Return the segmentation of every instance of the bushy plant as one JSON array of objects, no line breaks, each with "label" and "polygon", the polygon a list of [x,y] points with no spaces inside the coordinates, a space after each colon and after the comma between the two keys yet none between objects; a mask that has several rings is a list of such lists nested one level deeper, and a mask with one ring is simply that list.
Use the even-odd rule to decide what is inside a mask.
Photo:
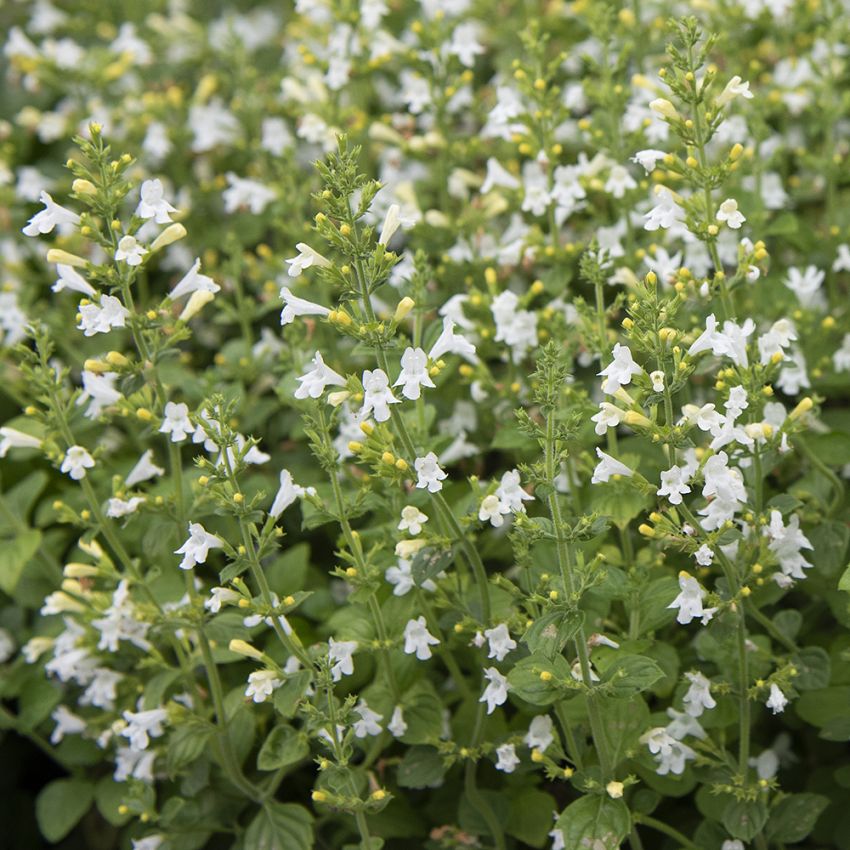
[{"label": "bushy plant", "polygon": [[[0,201],[10,232],[3,238],[0,613],[0,722],[11,784],[36,786],[3,820],[12,847],[37,847],[31,812],[45,841],[71,848],[302,850],[309,848],[562,848],[573,850],[850,848],[843,808],[850,789],[850,627],[846,471],[850,468],[847,165],[847,3],[785,0],[500,3],[451,0],[217,4],[178,0],[130,4],[39,1],[0,8],[7,35]],[[33,782],[21,765],[38,751],[56,764]]]}]

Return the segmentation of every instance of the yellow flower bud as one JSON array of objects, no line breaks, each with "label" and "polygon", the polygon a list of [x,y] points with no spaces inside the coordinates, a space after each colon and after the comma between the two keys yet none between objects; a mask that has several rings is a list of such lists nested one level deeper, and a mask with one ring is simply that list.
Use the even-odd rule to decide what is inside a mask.
[{"label": "yellow flower bud", "polygon": [[231,652],[259,660],[263,660],[263,653],[245,641],[238,639],[232,639],[230,642],[228,647]]}]

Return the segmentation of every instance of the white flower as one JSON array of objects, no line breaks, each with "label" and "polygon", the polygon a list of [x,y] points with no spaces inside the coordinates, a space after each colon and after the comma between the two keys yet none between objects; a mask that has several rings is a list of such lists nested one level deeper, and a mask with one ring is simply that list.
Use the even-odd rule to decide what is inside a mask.
[{"label": "white flower", "polygon": [[663,392],[665,376],[663,371],[657,370],[650,373],[650,379],[653,391],[656,392]]},{"label": "white flower", "polygon": [[331,313],[329,309],[321,305],[300,298],[294,295],[288,287],[282,287],[280,291],[280,297],[284,301],[285,305],[281,313],[281,317],[280,321],[281,325],[286,325],[294,321],[295,317],[317,315],[326,317]]},{"label": "white flower", "polygon": [[383,716],[369,708],[365,700],[361,698],[353,710],[361,718],[353,723],[353,729],[356,738],[363,738],[369,736],[375,736],[381,734],[382,728],[379,722]]},{"label": "white flower", "polygon": [[721,850],[745,850],[745,846],[741,840],[737,839],[726,839],[721,846]]},{"label": "white flower", "polygon": [[779,687],[775,683],[771,683],[769,697],[766,703],[766,707],[770,708],[773,714],[782,713],[788,702],[787,698]]},{"label": "white flower", "polygon": [[716,214],[716,221],[725,222],[730,229],[740,229],[742,223],[747,220],[742,213],[738,210],[738,205],[736,199],[728,198],[721,203]]},{"label": "white flower", "polygon": [[276,671],[266,669],[251,672],[248,677],[248,686],[245,692],[245,696],[251,697],[254,703],[263,703],[268,697],[272,696],[274,690],[283,684],[283,680],[278,677]]},{"label": "white flower", "polygon": [[32,217],[22,231],[26,235],[32,237],[42,234],[48,234],[52,232],[55,226],[66,224],[78,224],[80,220],[78,215],[54,202],[51,196],[43,190],[38,199],[46,208]]},{"label": "white flower", "polygon": [[383,226],[378,241],[379,245],[387,246],[395,233],[403,223],[400,213],[400,208],[398,204],[391,204],[387,210]]},{"label": "white flower", "polygon": [[632,161],[637,163],[643,167],[647,174],[654,170],[658,161],[663,159],[666,155],[666,152],[655,149],[646,149],[637,152],[633,158],[632,156]]},{"label": "white flower", "polygon": [[72,266],[60,263],[56,265],[59,277],[52,286],[52,291],[57,293],[66,289],[70,291],[75,291],[92,298],[96,296],[96,291]]},{"label": "white flower", "polygon": [[115,389],[114,384],[120,375],[110,372],[98,374],[85,369],[82,373],[83,387],[83,392],[77,399],[77,405],[81,405],[90,399],[91,400],[85,414],[87,418],[93,419],[98,417],[104,407],[117,403],[122,397],[121,393]]},{"label": "white flower", "polygon": [[5,458],[10,448],[31,448],[36,449],[40,448],[42,444],[42,440],[12,428],[3,426],[0,430],[0,458]]},{"label": "white flower", "polygon": [[661,201],[645,215],[646,221],[644,225],[644,229],[651,232],[672,227],[675,223],[683,221],[685,216],[684,210],[676,203],[673,194],[665,188],[657,187],[656,194]]},{"label": "white flower", "polygon": [[185,295],[194,293],[200,291],[215,293],[219,292],[221,288],[211,277],[200,273],[200,269],[201,263],[200,258],[196,258],[191,268],[169,293],[168,297],[173,301]]},{"label": "white flower", "polygon": [[710,314],[706,320],[706,328],[690,347],[688,351],[689,357],[710,349],[715,356],[727,356],[738,365],[746,367],[748,363],[746,340],[753,333],[755,326],[752,319],[747,319],[742,326],[728,320],[724,322],[722,331],[718,330],[715,314]]},{"label": "white flower", "polygon": [[130,314],[117,297],[104,294],[100,298],[100,307],[93,303],[81,305],[79,309],[79,322],[78,329],[83,330],[86,337],[90,337],[97,333],[108,333],[112,328],[125,328],[125,320]]},{"label": "white flower", "polygon": [[137,266],[141,265],[143,257],[149,250],[139,243],[133,235],[124,235],[118,243],[114,257],[116,261],[124,261],[130,266]]},{"label": "white flower", "polygon": [[553,728],[553,721],[549,715],[538,715],[532,720],[527,733],[523,740],[530,749],[537,749],[543,752],[550,746],[554,739]]},{"label": "white flower", "polygon": [[160,433],[170,434],[172,442],[176,443],[184,440],[196,429],[189,419],[188,406],[184,403],[167,402],[164,411],[164,418],[159,430]]},{"label": "white flower", "polygon": [[656,772],[660,775],[672,774],[678,775],[684,772],[686,761],[696,758],[696,752],[691,748],[677,740],[663,727],[656,727],[643,735],[639,741],[648,746],[650,752],[656,756],[657,765]]},{"label": "white flower", "polygon": [[320,398],[328,385],[345,387],[346,382],[344,378],[325,364],[321,352],[317,351],[311,362],[313,367],[303,375],[296,379],[301,383],[294,393],[295,399]]},{"label": "white flower", "polygon": [[85,720],[72,713],[66,706],[60,704],[51,714],[52,719],[57,723],[50,737],[50,742],[55,745],[60,743],[66,734],[81,734],[85,732],[87,728],[87,724]]},{"label": "white flower", "polygon": [[309,487],[305,488],[295,483],[290,472],[284,469],[279,473],[279,488],[268,514],[276,519],[288,507],[295,502],[296,498],[302,498],[306,495],[314,495],[316,491],[314,487]]},{"label": "white flower", "polygon": [[428,522],[429,517],[414,506],[405,506],[401,512],[401,519],[397,527],[401,531],[408,531],[411,535],[415,536],[421,533],[423,524]]},{"label": "white flower", "polygon": [[404,720],[402,707],[398,704],[394,709],[389,723],[386,728],[394,737],[399,738],[403,736],[407,731],[408,725]]},{"label": "white flower", "polygon": [[390,417],[389,405],[400,403],[389,387],[389,379],[385,372],[381,369],[363,370],[362,381],[364,392],[363,406],[361,412],[362,419],[366,419],[370,413],[374,413],[374,417],[377,422],[386,422]]},{"label": "white flower", "polygon": [[121,518],[132,514],[136,512],[141,504],[145,501],[145,497],[133,497],[128,500],[124,500],[119,498],[109,498],[107,505],[107,510],[106,515],[110,518]]},{"label": "white flower", "polygon": [[605,483],[609,481],[612,475],[620,475],[626,477],[631,477],[635,473],[630,468],[606,453],[597,447],[596,453],[600,460],[594,470],[591,481],[592,484]]},{"label": "white flower", "polygon": [[483,522],[489,521],[493,527],[501,527],[504,522],[503,514],[510,514],[510,509],[500,501],[500,499],[495,494],[491,494],[484,497],[480,506],[478,514],[479,520]]},{"label": "white flower", "polygon": [[222,196],[226,213],[231,214],[242,208],[248,208],[252,214],[257,215],[263,213],[266,208],[276,197],[276,193],[271,189],[257,181],[246,178],[242,178],[231,172],[227,172],[226,177],[229,187],[223,192]]},{"label": "white flower", "polygon": [[735,75],[729,81],[722,92],[716,99],[717,106],[721,107],[725,105],[737,96],[741,96],[745,99],[750,99],[754,96],[749,90],[749,81],[743,82],[740,76]]},{"label": "white flower", "polygon": [[690,684],[689,688],[683,699],[685,710],[690,717],[700,717],[705,709],[713,709],[717,704],[710,692],[710,681],[700,672],[689,672],[685,674]]},{"label": "white flower", "polygon": [[207,532],[201,523],[188,523],[189,539],[174,553],[184,555],[179,567],[186,570],[193,568],[198,563],[205,563],[210,549],[223,547],[223,541],[218,537]]},{"label": "white flower", "polygon": [[837,255],[832,265],[832,270],[836,272],[843,271],[850,271],[850,245],[844,243],[837,246]]},{"label": "white flower", "polygon": [[488,658],[494,658],[500,662],[505,658],[508,653],[517,647],[517,643],[511,638],[507,625],[503,623],[495,627],[485,630],[484,634],[489,644],[489,649]]},{"label": "white flower", "polygon": [[428,372],[428,358],[423,349],[407,347],[401,358],[401,373],[393,386],[403,386],[402,395],[411,400],[420,399],[421,387],[436,388]]},{"label": "white flower", "polygon": [[[412,565],[410,561],[403,558],[400,558],[396,566],[389,567],[385,572],[385,577],[388,583],[394,586],[393,594],[400,597],[406,595],[416,584],[412,575]],[[432,580],[428,579],[420,584],[423,589],[430,591],[436,590],[436,585]]]},{"label": "white flower", "polygon": [[165,839],[165,836],[161,834],[152,834],[140,839],[131,839],[132,845],[132,850],[159,850],[160,847]]},{"label": "white flower", "polygon": [[68,448],[60,468],[61,472],[69,474],[73,480],[80,480],[86,476],[86,470],[95,466],[95,461],[86,449],[80,445],[76,445]]},{"label": "white flower", "polygon": [[327,268],[331,267],[331,262],[326,258],[314,250],[308,245],[304,243],[297,243],[296,247],[299,252],[295,257],[285,260],[289,265],[288,273],[290,277],[298,277],[302,271],[315,265],[318,267]]},{"label": "white flower", "polygon": [[495,493],[501,503],[510,511],[514,513],[525,511],[524,501],[532,500],[535,498],[522,489],[520,482],[520,474],[517,469],[507,471],[503,474],[499,485]]},{"label": "white flower", "polygon": [[767,547],[776,557],[783,574],[793,579],[802,579],[806,577],[802,570],[813,566],[802,553],[803,549],[813,549],[812,544],[800,529],[800,519],[796,514],[791,516],[786,527],[780,511],[773,509],[770,515],[770,525],[764,530],[770,541]]},{"label": "white flower", "polygon": [[496,748],[496,752],[498,760],[495,766],[498,770],[507,773],[512,773],[520,761],[516,753],[515,745],[511,743],[505,743]]},{"label": "white flower", "polygon": [[478,702],[487,702],[487,714],[491,714],[497,706],[504,704],[506,702],[509,685],[506,677],[501,674],[495,667],[489,667],[484,670],[485,678],[489,681]]},{"label": "white flower", "polygon": [[416,488],[427,488],[429,492],[434,493],[442,489],[442,481],[447,478],[447,473],[441,469],[438,463],[438,458],[434,452],[430,452],[423,457],[416,458],[414,462],[414,467],[418,477]]},{"label": "white flower", "polygon": [[803,272],[798,267],[789,267],[784,285],[793,291],[802,305],[807,307],[818,306],[822,298],[821,288],[825,278],[825,272],[812,265],[808,265]]},{"label": "white flower", "polygon": [[218,613],[224,604],[237,604],[241,597],[239,593],[231,589],[222,587],[213,587],[210,591],[210,597],[204,601],[204,607],[212,613]]},{"label": "white flower", "polygon": [[473,364],[478,362],[475,346],[463,336],[454,332],[454,321],[446,315],[443,319],[443,330],[427,356],[433,361],[437,361],[446,353],[457,354]]},{"label": "white flower", "polygon": [[837,372],[850,371],[850,333],[843,335],[842,344],[833,354],[833,366]]},{"label": "white flower", "polygon": [[148,747],[150,738],[160,737],[164,731],[163,726],[167,718],[167,713],[165,709],[152,709],[138,712],[123,711],[123,717],[128,725],[119,733],[129,740],[130,749],[137,752]]},{"label": "white flower", "polygon": [[615,198],[620,199],[624,196],[627,191],[636,188],[637,183],[624,166],[620,165],[616,165],[611,168],[608,179],[604,186],[604,190]]},{"label": "white flower", "polygon": [[352,675],[354,670],[353,663],[353,654],[356,650],[358,645],[356,641],[336,641],[330,637],[328,644],[328,656],[331,663],[332,661],[331,674],[334,682],[339,682],[343,675]]},{"label": "white flower", "polygon": [[480,189],[481,194],[485,194],[495,187],[517,190],[520,186],[520,181],[506,169],[495,158],[489,157],[486,164],[487,170],[485,179]]},{"label": "white flower", "polygon": [[144,181],[141,186],[140,193],[140,200],[135,212],[142,219],[152,219],[159,224],[170,223],[172,220],[169,214],[178,211],[164,197],[163,183],[158,178]]},{"label": "white flower", "polygon": [[623,386],[627,385],[631,382],[632,376],[640,374],[643,370],[634,362],[630,349],[626,346],[616,343],[612,351],[612,360],[598,375],[606,377],[601,387],[606,394],[613,395]]},{"label": "white flower", "polygon": [[717,609],[705,609],[702,602],[707,593],[692,576],[685,571],[680,571],[679,577],[680,594],[666,607],[671,608],[678,608],[677,621],[681,624],[688,624],[695,618],[701,618],[704,625],[710,620]]},{"label": "white flower", "polygon": [[404,630],[404,653],[409,654],[415,654],[418,660],[428,660],[433,656],[430,647],[438,645],[440,641],[428,632],[425,616],[420,616],[416,619],[410,619],[407,623]]},{"label": "white flower", "polygon": [[608,428],[612,427],[616,428],[622,422],[626,412],[608,402],[601,402],[597,413],[591,417],[591,421],[595,422],[595,433],[600,436],[604,436],[607,432]]},{"label": "white flower", "polygon": [[674,466],[660,474],[661,486],[657,491],[658,496],[667,497],[670,503],[674,505],[678,505],[682,503],[682,495],[692,492],[688,482],[693,471],[688,466]]},{"label": "white flower", "polygon": [[695,561],[701,566],[710,566],[714,558],[714,551],[706,544],[702,544],[695,553]]},{"label": "white flower", "polygon": [[165,472],[164,468],[158,467],[152,462],[153,450],[149,449],[143,453],[139,460],[133,468],[128,474],[125,480],[125,486],[131,487],[155,477],[162,476]]}]

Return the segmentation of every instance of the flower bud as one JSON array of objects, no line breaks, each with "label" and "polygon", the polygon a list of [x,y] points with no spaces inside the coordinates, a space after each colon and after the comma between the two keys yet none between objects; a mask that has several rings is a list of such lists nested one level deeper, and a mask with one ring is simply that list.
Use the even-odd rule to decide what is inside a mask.
[{"label": "flower bud", "polygon": [[245,641],[238,639],[232,639],[230,642],[228,647],[231,652],[259,660],[263,660],[263,653]]},{"label": "flower bud", "polygon": [[50,249],[47,253],[46,259],[48,263],[62,264],[80,268],[87,266],[88,261],[83,258],[60,249]]},{"label": "flower bud", "polygon": [[214,299],[214,294],[208,290],[203,289],[194,291],[186,306],[179,316],[179,320],[187,322],[203,309],[203,307]]},{"label": "flower bud", "polygon": [[73,180],[72,187],[72,191],[79,195],[95,195],[98,191],[92,182],[86,179],[78,179]]},{"label": "flower bud", "polygon": [[186,228],[181,223],[173,223],[159,234],[155,240],[151,243],[150,250],[154,252],[184,238],[187,234]]},{"label": "flower bud", "polygon": [[669,100],[662,98],[657,98],[649,103],[650,109],[666,118],[671,120],[678,119],[679,115],[673,104]]},{"label": "flower bud", "polygon": [[414,307],[415,303],[413,299],[407,296],[405,296],[399,303],[394,314],[393,319],[394,323],[399,323],[407,316]]}]

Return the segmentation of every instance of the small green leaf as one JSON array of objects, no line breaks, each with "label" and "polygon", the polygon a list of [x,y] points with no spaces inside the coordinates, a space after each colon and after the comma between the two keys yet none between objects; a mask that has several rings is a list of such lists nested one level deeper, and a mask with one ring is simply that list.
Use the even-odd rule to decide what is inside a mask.
[{"label": "small green leaf", "polygon": [[274,691],[273,704],[277,712],[283,717],[288,719],[294,716],[298,702],[302,699],[311,679],[311,673],[305,669],[289,675],[282,685]]},{"label": "small green leaf", "polygon": [[551,813],[557,806],[555,798],[544,792],[530,787],[510,796],[510,808],[505,830],[510,835],[520,840],[523,844],[539,849],[545,845],[551,825]]},{"label": "small green leaf", "polygon": [[725,827],[732,836],[743,841],[750,841],[763,829],[768,817],[768,810],[766,805],[762,800],[752,801],[742,801],[734,800],[729,803],[724,811],[722,820]]},{"label": "small green leaf", "polygon": [[588,850],[617,850],[628,833],[631,825],[628,807],[622,800],[599,795],[587,795],[569,805],[561,814],[555,826],[562,831],[565,848],[588,848]]},{"label": "small green leaf", "polygon": [[246,830],[243,842],[243,850],[310,850],[314,844],[313,825],[313,817],[305,807],[295,804],[284,804],[272,800],[265,803]]},{"label": "small green leaf", "polygon": [[426,581],[433,578],[442,571],[448,568],[454,560],[454,553],[452,549],[425,548],[415,554],[411,567],[411,574],[415,583],[420,586]]},{"label": "small green leaf", "polygon": [[[572,681],[570,664],[561,656],[549,657],[542,653],[534,653],[516,664],[508,675],[510,692],[535,706],[547,706],[557,701],[562,692],[557,680]],[[551,679],[541,678],[541,673],[551,673]]]},{"label": "small green leaf", "polygon": [[169,775],[174,776],[179,770],[197,759],[206,749],[211,731],[210,727],[202,723],[192,722],[178,728],[170,735],[166,752],[166,764]]},{"label": "small green leaf", "polygon": [[821,647],[814,646],[801,649],[792,659],[797,669],[798,674],[794,680],[794,686],[800,690],[810,690],[824,688],[829,685],[831,673],[831,661],[828,653]]},{"label": "small green leaf", "polygon": [[648,689],[656,682],[664,677],[664,673],[660,666],[653,660],[647,657],[638,655],[620,655],[606,670],[602,680],[609,688],[611,693],[617,697],[628,697]]},{"label": "small green leaf", "polygon": [[50,783],[41,790],[36,801],[36,816],[39,827],[43,835],[48,841],[55,843],[64,838],[87,812],[94,798],[94,783],[76,779],[60,779]]},{"label": "small green leaf", "polygon": [[582,625],[584,618],[583,612],[576,610],[559,610],[548,613],[537,619],[526,632],[522,639],[528,646],[532,653],[541,652],[550,657],[560,654],[566,644],[576,633]]},{"label": "small green leaf", "polygon": [[2,541],[0,548],[0,590],[12,597],[24,568],[37,552],[42,540],[42,533],[37,530],[26,530],[16,535],[13,539]]},{"label": "small green leaf", "polygon": [[442,783],[446,770],[441,756],[435,748],[426,746],[413,746],[408,749],[398,768],[397,775],[397,780],[400,787],[413,788],[417,789],[439,787]]},{"label": "small green leaf", "polygon": [[772,808],[766,829],[767,837],[775,839],[783,844],[787,844],[801,841],[807,837],[814,828],[819,816],[829,804],[829,799],[824,796],[812,793],[802,793],[786,796]]},{"label": "small green leaf", "polygon": [[258,768],[265,771],[274,770],[291,765],[309,756],[309,747],[303,735],[290,726],[280,725],[273,729],[264,742],[258,754],[257,763]]}]

